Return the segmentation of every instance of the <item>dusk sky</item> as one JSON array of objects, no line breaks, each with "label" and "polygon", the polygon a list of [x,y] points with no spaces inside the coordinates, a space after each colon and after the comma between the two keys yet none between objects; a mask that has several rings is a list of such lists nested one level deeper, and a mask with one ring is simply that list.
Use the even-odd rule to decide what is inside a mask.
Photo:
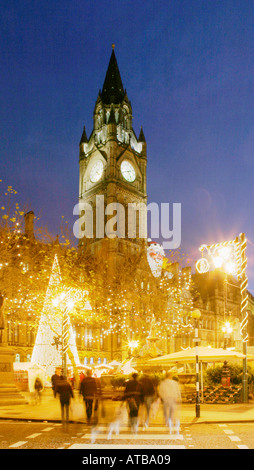
[{"label": "dusk sky", "polygon": [[72,227],[77,217],[73,215],[73,207],[78,201],[79,161],[79,142],[85,124],[88,137],[92,130],[94,105],[105,78],[113,44],[124,87],[132,104],[134,130],[138,136],[142,125],[146,140],[148,157],[147,178],[148,202],[180,202],[182,206],[182,252],[186,254],[186,263],[194,263],[200,256],[198,248],[202,243],[211,244],[233,239],[244,231],[248,240],[247,246],[249,289],[254,295],[254,223],[253,219],[254,79],[254,15],[253,2],[246,0],[128,0],[63,0],[59,2],[52,0],[2,0],[0,9],[1,20],[1,64],[0,85],[1,107],[1,177],[4,185],[12,185],[18,192],[17,199],[40,218],[40,225],[46,225],[53,234],[58,234],[63,215]]}]

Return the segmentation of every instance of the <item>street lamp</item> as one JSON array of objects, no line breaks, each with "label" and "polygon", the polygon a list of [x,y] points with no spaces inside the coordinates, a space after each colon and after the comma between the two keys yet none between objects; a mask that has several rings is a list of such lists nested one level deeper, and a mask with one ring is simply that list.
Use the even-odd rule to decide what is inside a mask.
[{"label": "street lamp", "polygon": [[196,354],[196,417],[200,417],[200,403],[199,384],[199,370],[198,349],[198,344],[200,340],[200,338],[198,338],[198,322],[201,316],[201,312],[197,309],[196,309],[194,310],[193,310],[191,315],[194,320],[195,334],[195,336],[193,340],[195,342]]},{"label": "street lamp", "polygon": [[230,338],[230,334],[231,334],[233,330],[229,322],[225,322],[224,327],[223,325],[222,330],[224,334],[224,349],[226,349],[228,344],[228,339]]},{"label": "street lamp", "polygon": [[139,343],[139,341],[137,340],[130,340],[128,344],[131,350],[131,355],[133,354],[133,350],[137,348]]},{"label": "street lamp", "polygon": [[[62,314],[62,343],[61,341],[62,347],[62,373],[66,378],[67,374],[67,353],[68,347],[69,331],[68,310],[70,310],[73,308],[74,304],[73,300],[69,298],[65,303]],[[66,294],[63,292],[60,296],[52,300],[52,303],[54,307],[58,307],[61,302],[66,298]]]}]

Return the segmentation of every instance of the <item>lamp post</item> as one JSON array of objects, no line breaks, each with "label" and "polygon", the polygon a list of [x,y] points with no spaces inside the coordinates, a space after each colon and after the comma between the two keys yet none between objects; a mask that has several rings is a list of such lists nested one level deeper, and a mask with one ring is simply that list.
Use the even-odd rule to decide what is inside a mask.
[{"label": "lamp post", "polygon": [[232,327],[231,327],[229,322],[225,322],[224,327],[223,325],[222,330],[224,334],[224,349],[227,349],[228,341],[229,337],[230,339],[230,334],[231,334],[233,330]]},{"label": "lamp post", "polygon": [[[203,251],[206,249],[212,258],[214,266],[217,268],[224,268],[225,271],[233,275],[236,274],[240,284],[241,300],[241,305],[240,309],[241,317],[241,332],[243,347],[243,352],[244,356],[243,361],[243,378],[242,382],[243,392],[243,402],[248,403],[248,386],[247,363],[248,322],[248,293],[247,288],[248,284],[247,269],[247,261],[246,252],[247,240],[245,234],[241,233],[235,240],[227,241],[209,246],[205,245],[201,245],[200,249],[203,257]],[[208,271],[210,266],[208,261],[202,257],[196,264],[196,268],[200,274]]]},{"label": "lamp post", "polygon": [[[62,335],[61,333],[62,339],[61,343],[62,347],[62,373],[66,378],[67,376],[67,352],[68,348],[69,332],[69,327],[68,310],[72,309],[74,305],[74,302],[70,299],[68,299],[64,306],[62,313]],[[60,295],[60,298],[55,298],[52,303],[56,307],[58,307],[61,302],[65,299],[65,295],[64,293]]]},{"label": "lamp post", "polygon": [[193,340],[195,342],[196,354],[196,417],[199,418],[200,416],[200,403],[199,382],[199,369],[198,348],[198,344],[200,340],[200,338],[198,338],[198,322],[201,316],[201,312],[197,309],[193,310],[191,315],[194,320],[195,334],[195,336]]},{"label": "lamp post", "polygon": [[238,246],[238,266],[239,264],[238,273],[238,280],[240,281],[241,299],[241,313],[242,317],[241,326],[241,331],[243,347],[243,352],[244,356],[243,361],[243,377],[242,381],[243,389],[243,402],[246,403],[248,402],[248,386],[247,363],[247,353],[248,331],[248,310],[247,312],[248,304],[248,294],[247,289],[248,281],[247,272],[246,274],[247,264],[246,249],[247,241],[244,233],[241,233],[239,237],[235,240]]},{"label": "lamp post", "polygon": [[128,344],[130,349],[131,349],[131,355],[133,354],[133,350],[137,348],[139,343],[139,341],[137,340],[130,340]]}]

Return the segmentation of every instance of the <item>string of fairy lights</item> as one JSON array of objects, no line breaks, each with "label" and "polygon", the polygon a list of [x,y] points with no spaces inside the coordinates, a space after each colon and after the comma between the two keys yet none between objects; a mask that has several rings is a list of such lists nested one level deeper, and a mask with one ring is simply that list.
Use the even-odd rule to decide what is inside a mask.
[{"label": "string of fairy lights", "polygon": [[[177,335],[182,330],[185,335],[190,333],[190,325],[186,320],[188,316],[185,311],[192,308],[191,294],[187,296],[187,300],[182,298],[183,288],[188,292],[190,291],[190,273],[178,273],[169,284],[166,279],[162,278],[158,288],[155,292],[144,279],[138,284],[133,284],[129,290],[135,289],[135,295],[131,296],[127,288],[110,285],[100,305],[96,302],[92,302],[93,292],[86,291],[83,304],[70,313],[75,327],[83,327],[84,341],[91,344],[110,338],[112,334],[119,334],[124,343],[133,338],[146,338],[149,332],[151,318],[155,313],[156,323],[156,331],[159,338]],[[8,323],[14,326],[23,324],[22,312],[26,312],[26,319],[32,327],[38,325],[42,300],[45,296],[46,286],[40,289],[43,280],[49,278],[53,268],[48,266],[35,271],[32,266],[34,260],[27,262],[26,255],[29,245],[21,243],[22,238],[20,218],[24,215],[16,202],[14,213],[12,217],[5,214],[1,217],[4,221],[9,223],[9,231],[5,230],[5,240],[1,240],[1,244],[4,245],[7,260],[3,260],[3,250],[1,250],[1,262],[0,269],[9,269],[13,260],[8,264],[8,247],[11,253],[15,251],[15,257],[18,261],[21,277],[16,279],[16,290],[6,297],[6,310],[8,318]],[[162,305],[157,307],[157,312],[154,311],[153,302],[156,295],[163,297]],[[15,195],[16,191],[9,185],[5,196]],[[79,329],[76,329],[76,334],[79,339],[82,334]],[[5,210],[8,204],[4,204],[1,209]],[[134,302],[133,298],[140,299]]]},{"label": "string of fairy lights", "polygon": [[[100,305],[92,302],[93,293],[89,292],[89,287],[84,296],[82,305],[73,312],[72,319],[77,327],[82,326],[86,328],[86,338],[90,343],[109,338],[113,334],[120,334],[123,342],[135,338],[146,338],[149,332],[151,319],[154,314],[158,338],[173,337],[180,334],[186,336],[192,333],[193,327],[190,321],[193,304],[191,289],[191,271],[182,269],[169,280],[166,276],[161,276],[158,289],[149,288],[149,283],[144,280],[139,285],[134,283],[126,288],[115,285],[109,286],[106,295]],[[24,324],[24,318],[31,327],[38,325],[39,309],[45,296],[46,281],[49,277],[50,268],[48,263],[38,269],[33,269],[34,260],[26,253],[30,249],[29,244],[22,243],[22,238],[20,218],[23,214],[16,203],[14,216],[10,217],[5,214],[1,217],[6,224],[2,226],[0,241],[0,273],[2,284],[6,273],[12,269],[15,282],[15,293],[9,286],[5,297],[6,303],[7,323],[13,326]],[[209,246],[210,253],[216,248],[224,249],[229,247],[236,248],[237,262],[242,298],[241,312],[246,311],[246,305],[248,301],[247,286],[247,276],[242,275],[246,270],[247,260],[245,255],[247,239],[244,243],[226,242]],[[247,328],[247,315],[242,320],[241,329],[245,341],[248,341]],[[154,310],[154,296],[160,297],[161,304]],[[202,254],[207,245],[201,245],[202,256],[199,266],[207,267],[201,263],[204,259]],[[42,250],[38,244],[37,250],[41,250],[40,255],[42,259],[46,254],[46,249]],[[15,192],[10,186],[6,194]],[[240,253],[241,249],[244,254],[242,259]],[[5,206],[0,207],[4,210]],[[81,335],[78,331],[77,336]]]},{"label": "string of fairy lights", "polygon": [[[93,325],[97,323],[98,329],[94,328],[88,334],[88,339],[96,342],[107,338],[113,333],[117,333],[121,335],[122,341],[126,341],[131,338],[140,337],[145,338],[149,331],[150,321],[154,312],[148,300],[146,307],[142,309],[138,303],[128,301],[128,292],[126,288],[118,291],[114,287],[109,287],[106,302],[101,306],[96,309],[91,308],[82,310],[81,318],[84,320],[83,311],[86,310],[85,319],[85,324]],[[183,301],[181,298],[183,288],[189,292],[190,288],[191,275],[184,273],[181,277],[180,273],[174,287],[171,281],[171,287],[166,286],[167,296],[166,308],[162,314],[158,315],[156,323],[158,338],[161,338],[168,334],[171,336],[177,335],[182,330],[183,334],[190,334],[190,324],[186,324],[183,312]],[[31,289],[31,283],[26,291],[25,284],[29,278],[33,283],[41,281],[40,275],[33,273],[26,262],[20,261],[19,265],[25,281],[16,289],[16,296],[10,298],[6,298],[8,304],[6,310],[9,318],[8,321],[12,326],[24,324],[19,319],[19,310],[26,310],[27,318],[32,323],[38,321],[38,313],[34,305],[41,304],[41,292],[37,293]],[[152,297],[154,294],[151,289],[145,289],[143,285],[141,292],[146,291],[145,297]],[[189,295],[188,302],[185,301],[185,306],[188,310],[192,308],[192,304],[191,295]],[[22,257],[22,246],[16,244],[17,256]],[[160,282],[160,290],[165,289],[165,282],[163,278]],[[8,267],[9,263],[1,263],[0,268]],[[75,322],[77,326],[84,325],[84,321]],[[14,311],[18,317],[15,319]],[[48,270],[44,269],[44,274]]]},{"label": "string of fairy lights", "polygon": [[[120,334],[123,341],[133,338],[141,337],[146,338],[149,331],[150,321],[154,311],[148,300],[146,307],[142,309],[139,304],[129,300],[129,293],[127,289],[119,289],[119,291],[114,287],[109,287],[105,303],[95,309],[90,306],[90,309],[81,309],[81,316],[82,322],[75,322],[77,326],[84,325],[96,326],[87,332],[88,340],[97,342],[107,338],[112,334]],[[181,270],[170,283],[167,279],[162,277],[159,284],[161,292],[166,291],[167,295],[166,308],[161,312],[156,312],[156,329],[158,338],[163,338],[167,335],[173,337],[180,334],[188,336],[192,333],[193,329],[192,325],[189,321],[193,304],[191,292],[191,273]],[[18,264],[23,277],[22,281],[16,290],[15,295],[6,298],[7,302],[6,309],[9,323],[13,326],[23,324],[23,320],[19,320],[19,311],[26,311],[27,318],[32,324],[38,322],[38,312],[35,306],[41,304],[42,294],[33,290],[30,286],[41,281],[41,275],[33,271],[26,261],[22,260],[24,250],[24,246],[17,242],[15,248],[17,259],[21,258]],[[12,235],[7,235],[5,242],[9,243],[14,235],[21,234],[18,222]],[[0,271],[10,268],[11,263],[2,259],[0,265]],[[142,291],[146,290],[146,297],[152,297],[155,292],[143,286]],[[247,286],[247,279],[242,285],[242,289],[246,294]],[[242,324],[242,330],[246,330],[246,317]],[[26,283],[30,278],[31,282],[26,290]],[[246,305],[247,295],[244,296],[244,302]],[[0,240],[2,246],[5,240]],[[44,269],[44,274],[48,271]]]}]

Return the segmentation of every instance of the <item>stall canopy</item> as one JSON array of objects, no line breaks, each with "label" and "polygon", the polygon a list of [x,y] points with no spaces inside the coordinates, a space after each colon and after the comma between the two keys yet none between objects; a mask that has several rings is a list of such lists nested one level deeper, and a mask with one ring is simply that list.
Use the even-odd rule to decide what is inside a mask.
[{"label": "stall canopy", "polygon": [[[245,355],[239,352],[232,350],[227,350],[220,348],[198,347],[198,359],[201,364],[201,394],[203,397],[203,370],[202,363],[209,363],[229,361],[243,360]],[[173,363],[178,364],[188,364],[196,362],[196,348],[190,348],[185,350],[154,358],[147,361],[147,364],[153,366],[162,366],[167,367]],[[247,354],[247,360],[254,360],[254,355]]]},{"label": "stall canopy", "polygon": [[[220,348],[198,347],[198,356],[199,362],[222,362],[226,360],[229,361],[242,359],[245,357],[242,353],[235,351],[231,350],[227,350]],[[165,365],[175,363],[194,363],[196,360],[196,348],[192,348],[180,351],[170,354],[162,356],[147,360],[147,364],[151,365]],[[254,355],[247,355],[247,360],[254,360]]]},{"label": "stall canopy", "polygon": [[132,367],[133,361],[133,357],[132,359],[128,361],[119,367],[119,372],[125,375],[128,375],[133,373],[137,373],[137,370]]},{"label": "stall canopy", "polygon": [[112,367],[116,367],[121,366],[122,363],[118,361],[114,360],[113,361],[108,364],[108,365]]}]

